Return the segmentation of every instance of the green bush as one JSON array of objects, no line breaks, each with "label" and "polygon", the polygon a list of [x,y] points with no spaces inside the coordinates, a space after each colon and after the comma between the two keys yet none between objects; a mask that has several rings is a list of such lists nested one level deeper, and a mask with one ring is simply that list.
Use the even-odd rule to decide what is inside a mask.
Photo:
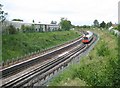
[{"label": "green bush", "polygon": [[118,31],[120,31],[120,23],[118,26]]},{"label": "green bush", "polygon": [[8,25],[10,26],[7,26],[6,30],[8,31],[8,34],[16,34],[17,33],[17,29],[12,25]]},{"label": "green bush", "polygon": [[79,36],[80,35],[75,33],[77,32],[71,31],[58,31],[56,32],[52,32],[36,33],[25,33],[10,35],[3,35],[2,38],[2,56],[3,60],[5,60],[9,59],[14,58],[25,55],[26,54],[40,50],[40,51],[53,46],[64,43],[67,41],[71,40]]},{"label": "green bush", "polygon": [[[81,64],[74,64],[73,68],[70,67],[71,69],[63,74],[62,75],[69,73],[73,73],[69,75],[71,76],[64,76],[62,80],[56,81],[59,83],[54,84],[55,82],[55,80],[53,80],[52,84],[55,85],[59,85],[62,82],[67,82],[64,79],[71,78],[71,81],[75,79],[76,78],[78,78],[86,82],[88,86],[101,86],[103,87],[108,86],[112,87],[113,86],[115,88],[119,88],[120,84],[120,55],[119,50],[120,52],[120,47],[119,45],[120,41],[117,41],[120,39],[105,31],[98,30],[100,31],[98,31],[100,34],[100,38],[97,44],[94,48],[89,54],[89,55],[83,58],[81,58],[80,63]],[[117,46],[116,42],[117,43],[118,42],[118,46]],[[55,79],[59,78],[59,76],[56,78]],[[92,57],[92,59],[89,58]]]},{"label": "green bush", "polygon": [[100,46],[101,47],[97,48],[97,54],[100,56],[106,56],[110,55],[110,52],[109,47],[108,47],[106,42],[104,41],[102,41]]}]

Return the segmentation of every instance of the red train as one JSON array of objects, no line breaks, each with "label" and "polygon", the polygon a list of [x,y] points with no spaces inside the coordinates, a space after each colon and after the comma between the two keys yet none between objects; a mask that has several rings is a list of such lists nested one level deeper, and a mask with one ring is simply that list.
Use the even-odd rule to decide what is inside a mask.
[{"label": "red train", "polygon": [[82,42],[85,43],[89,43],[93,38],[93,32],[87,31],[87,32],[83,37]]}]

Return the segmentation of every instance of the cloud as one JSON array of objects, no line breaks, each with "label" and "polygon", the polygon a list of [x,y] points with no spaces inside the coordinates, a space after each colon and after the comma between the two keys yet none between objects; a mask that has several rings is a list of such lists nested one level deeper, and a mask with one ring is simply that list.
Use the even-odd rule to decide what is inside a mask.
[{"label": "cloud", "polygon": [[34,19],[38,22],[40,21],[44,23],[45,22],[50,23],[51,20],[61,21],[60,20],[61,17],[65,17],[69,19],[72,23],[77,25],[86,24],[92,24],[94,20],[94,19],[98,19],[100,22],[104,20],[104,21],[108,22],[109,21],[117,22],[118,16],[118,1],[120,0],[2,0],[2,5],[3,3],[4,7],[3,9],[9,13],[8,19],[20,18],[27,22],[32,21]]}]

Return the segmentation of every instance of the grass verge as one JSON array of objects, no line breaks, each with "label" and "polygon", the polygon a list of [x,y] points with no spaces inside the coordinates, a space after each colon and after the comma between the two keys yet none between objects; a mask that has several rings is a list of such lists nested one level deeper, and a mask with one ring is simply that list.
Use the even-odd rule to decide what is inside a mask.
[{"label": "grass verge", "polygon": [[120,86],[120,59],[118,57],[118,38],[107,31],[103,30],[93,29],[95,30],[91,30],[100,35],[100,39],[97,44],[94,48],[89,54],[89,55],[81,59],[80,64],[75,65],[75,64],[69,67],[69,69],[64,72],[54,79],[52,81],[50,84],[50,86],[65,86],[63,85],[70,86]]},{"label": "grass verge", "polygon": [[48,48],[61,44],[74,39],[80,36],[80,34],[74,31],[56,31],[58,32],[53,32],[37,33],[25,33],[10,35],[2,35],[2,60],[7,61],[5,60],[10,59],[22,56],[26,54],[40,50],[40,51],[45,49]]}]

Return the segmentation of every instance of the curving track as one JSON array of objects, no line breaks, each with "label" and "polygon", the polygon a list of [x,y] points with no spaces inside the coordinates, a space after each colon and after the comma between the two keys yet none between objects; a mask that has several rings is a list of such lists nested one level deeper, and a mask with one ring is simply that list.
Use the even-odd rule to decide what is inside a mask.
[{"label": "curving track", "polygon": [[12,75],[14,75],[20,72],[21,71],[22,71],[30,67],[43,62],[47,60],[49,60],[53,58],[55,56],[59,54],[72,48],[74,48],[74,46],[79,45],[81,41],[81,37],[77,39],[76,39],[70,43],[61,47],[56,48],[58,49],[52,50],[51,51],[41,55],[38,55],[35,57],[27,60],[13,65],[2,69],[0,70],[2,73],[2,78],[4,78],[8,77]]},{"label": "curving track", "polygon": [[[68,48],[64,49],[67,51],[68,50],[70,51],[62,55],[60,55],[60,56],[48,61],[42,65],[38,66],[34,69],[30,70],[30,71],[19,76],[15,78],[10,80],[6,80],[6,78],[3,78],[3,83],[2,87],[10,87],[8,88],[15,86],[20,87],[28,85],[32,86],[36,83],[43,80],[48,79],[46,78],[50,76],[50,74],[54,74],[55,72],[59,70],[59,68],[65,67],[75,56],[77,54],[79,54],[83,52],[91,46],[93,42],[94,43],[96,41],[97,37],[95,35],[93,39],[93,40],[90,44],[86,45],[84,44],[80,44],[81,39],[80,39],[73,43],[73,45],[72,44],[66,47]],[[59,50],[56,52],[60,51],[58,52],[63,52],[63,50],[59,51]],[[73,47],[72,49],[69,50],[69,48],[70,48]],[[47,55],[52,55],[51,53]],[[32,64],[30,63],[28,64],[26,65],[28,65]],[[74,47],[73,46],[75,46],[76,44],[76,47]],[[38,58],[34,59],[36,60]],[[37,61],[33,62],[35,63]],[[42,86],[42,81],[41,84]]]}]

